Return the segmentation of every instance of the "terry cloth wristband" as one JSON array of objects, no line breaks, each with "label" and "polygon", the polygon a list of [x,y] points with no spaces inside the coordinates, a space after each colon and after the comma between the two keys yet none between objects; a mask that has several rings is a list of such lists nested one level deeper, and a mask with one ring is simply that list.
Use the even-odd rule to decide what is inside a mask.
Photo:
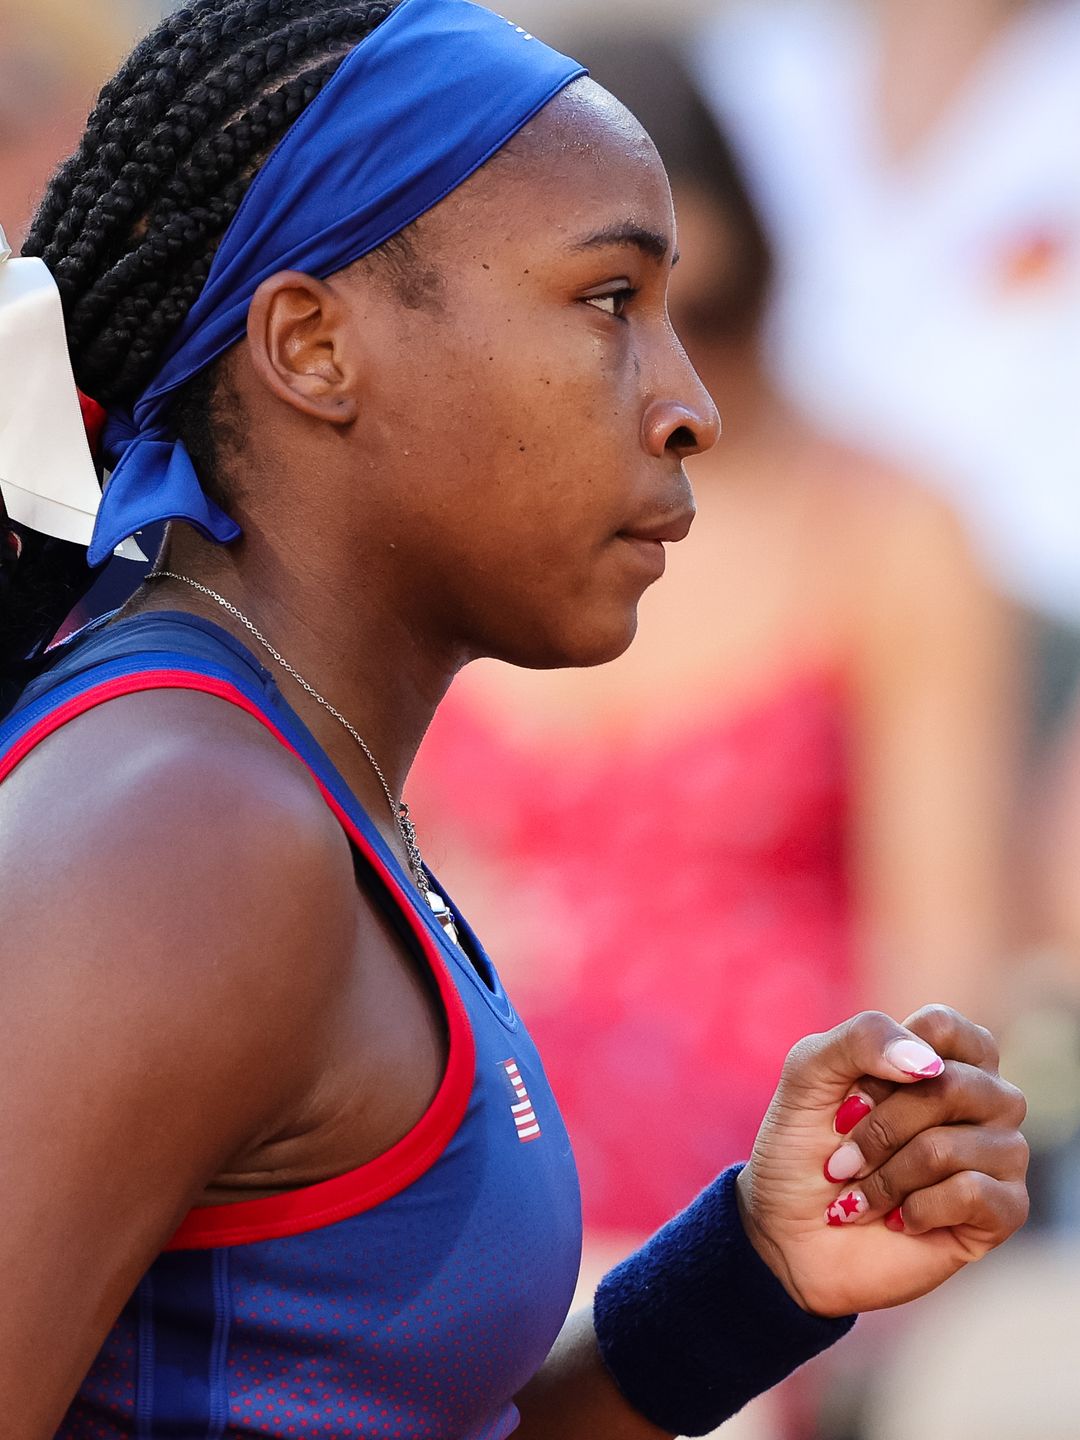
[{"label": "terry cloth wristband", "polygon": [[827,1319],[807,1313],[796,1304],[753,1247],[742,1225],[735,1188],[741,1165],[724,1172],[710,1187],[600,1283],[594,1303],[595,1328],[602,1360],[624,1397],[639,1413],[661,1429],[677,1435],[707,1435],[749,1402],[847,1334],[856,1318]]}]

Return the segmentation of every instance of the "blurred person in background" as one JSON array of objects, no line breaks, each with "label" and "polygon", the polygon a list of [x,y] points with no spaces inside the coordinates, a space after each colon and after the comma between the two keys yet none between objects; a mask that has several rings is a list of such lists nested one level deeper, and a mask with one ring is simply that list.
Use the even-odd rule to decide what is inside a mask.
[{"label": "blurred person in background", "polygon": [[959,507],[999,586],[1035,616],[1036,724],[1042,735],[1062,719],[1080,667],[1080,507],[1076,502],[1080,414],[1074,395],[1080,344],[1080,4],[1067,0],[737,0],[715,6],[698,51],[699,73],[710,101],[724,120],[776,242],[781,275],[771,357],[784,389],[809,414],[933,481]]},{"label": "blurred person in background", "polygon": [[774,364],[786,393],[839,431],[934,479],[958,506],[999,587],[1026,610],[1030,686],[1025,788],[1031,839],[1017,877],[1025,900],[1022,949],[1013,968],[1011,1071],[1029,1087],[1036,1218],[1077,1227],[1080,1174],[1080,941],[1075,920],[1080,909],[1080,788],[1070,774],[1080,755],[1080,503],[1080,409],[1075,394],[1080,355],[1080,5],[1071,0],[756,0],[718,7],[704,33],[699,69],[710,100],[724,118],[778,244],[783,280],[774,333]]},{"label": "blurred person in background", "polygon": [[1013,767],[1012,635],[1005,607],[988,588],[949,509],[910,481],[819,435],[783,403],[766,376],[761,337],[773,273],[770,247],[729,152],[673,46],[656,36],[574,46],[653,134],[673,180],[681,256],[671,288],[671,319],[723,414],[725,437],[717,452],[690,465],[700,511],[691,543],[671,554],[666,584],[649,596],[632,653],[597,672],[530,674],[486,662],[464,674],[434,723],[410,784],[438,865],[513,976],[521,1007],[536,1031],[580,1157],[586,1221],[594,1236],[645,1233],[753,1139],[747,1120],[769,1096],[770,1076],[795,1038],[853,1004],[904,1016],[927,993],[994,1023],[1007,918],[1004,854]]}]

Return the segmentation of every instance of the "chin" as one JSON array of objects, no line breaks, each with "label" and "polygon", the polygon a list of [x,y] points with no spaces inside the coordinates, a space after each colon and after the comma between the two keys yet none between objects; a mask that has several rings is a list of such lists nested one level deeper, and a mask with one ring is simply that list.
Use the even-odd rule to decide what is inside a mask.
[{"label": "chin", "polygon": [[572,632],[543,635],[540,644],[529,647],[529,651],[503,657],[522,668],[541,670],[551,669],[592,668],[613,662],[627,651],[636,636],[638,625],[636,605],[629,615],[623,613],[619,618],[609,617],[606,624],[595,623],[587,626],[577,623]]}]

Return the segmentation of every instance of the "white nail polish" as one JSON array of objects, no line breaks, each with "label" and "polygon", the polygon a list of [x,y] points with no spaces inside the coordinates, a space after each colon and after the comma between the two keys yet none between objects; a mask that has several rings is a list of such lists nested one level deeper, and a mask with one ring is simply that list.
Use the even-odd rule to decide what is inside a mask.
[{"label": "white nail polish", "polygon": [[903,1039],[892,1042],[885,1051],[885,1060],[902,1073],[912,1078],[923,1079],[936,1078],[944,1069],[944,1063],[932,1048],[915,1039]]},{"label": "white nail polish", "polygon": [[849,1142],[839,1147],[826,1163],[824,1171],[826,1179],[837,1184],[853,1178],[864,1168],[865,1162],[862,1152],[856,1144]]}]

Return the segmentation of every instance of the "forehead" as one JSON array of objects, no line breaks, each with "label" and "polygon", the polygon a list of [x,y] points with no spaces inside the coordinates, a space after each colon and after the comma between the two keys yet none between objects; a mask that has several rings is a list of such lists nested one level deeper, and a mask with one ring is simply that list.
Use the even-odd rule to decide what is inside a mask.
[{"label": "forehead", "polygon": [[479,221],[487,233],[511,239],[526,237],[535,243],[602,229],[614,222],[630,221],[670,236],[673,230],[671,193],[664,167],[649,136],[625,106],[590,79],[580,79],[558,95],[481,170],[424,219],[425,231],[455,244],[475,238]]}]

